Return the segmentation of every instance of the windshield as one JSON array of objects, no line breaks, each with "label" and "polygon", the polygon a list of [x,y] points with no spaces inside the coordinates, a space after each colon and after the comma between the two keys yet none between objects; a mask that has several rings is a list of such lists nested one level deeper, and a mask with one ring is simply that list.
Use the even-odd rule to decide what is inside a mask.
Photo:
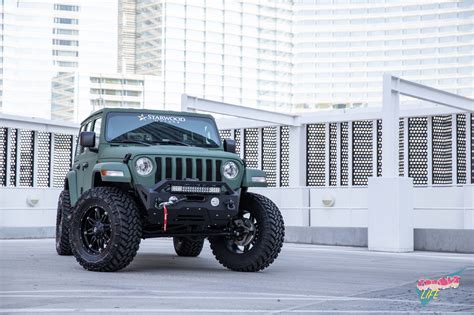
[{"label": "windshield", "polygon": [[111,113],[107,115],[106,134],[106,140],[110,142],[133,143],[146,145],[159,144],[163,144],[208,147],[220,147],[220,141],[219,135],[213,120],[209,118],[183,115],[165,115],[130,113]]}]

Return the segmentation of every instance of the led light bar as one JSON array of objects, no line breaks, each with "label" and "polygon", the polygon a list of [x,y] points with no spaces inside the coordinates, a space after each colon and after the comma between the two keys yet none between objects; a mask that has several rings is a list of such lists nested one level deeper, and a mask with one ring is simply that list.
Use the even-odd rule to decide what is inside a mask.
[{"label": "led light bar", "polygon": [[222,191],[220,187],[216,187],[196,186],[189,186],[175,185],[171,185],[171,192],[176,193],[199,193],[214,194],[218,194]]}]

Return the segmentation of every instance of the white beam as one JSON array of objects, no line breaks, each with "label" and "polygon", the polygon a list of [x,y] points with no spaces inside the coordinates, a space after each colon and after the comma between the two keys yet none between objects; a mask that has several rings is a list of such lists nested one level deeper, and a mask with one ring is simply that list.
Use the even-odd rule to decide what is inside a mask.
[{"label": "white beam", "polygon": [[404,95],[446,106],[464,111],[474,112],[474,100],[463,96],[451,93],[420,84],[388,75],[391,79],[390,82],[392,90]]},{"label": "white beam", "polygon": [[191,110],[200,111],[225,115],[248,119],[251,119],[264,122],[273,123],[284,125],[297,126],[300,124],[296,122],[296,115],[285,114],[283,113],[273,112],[255,108],[247,107],[231,104],[209,100],[186,95],[182,95],[182,102],[181,107],[182,111],[187,111]]},{"label": "white beam", "polygon": [[32,117],[27,117],[5,114],[0,114],[0,125],[4,127],[18,129],[30,130],[47,132],[67,134],[71,134],[76,135],[79,130],[79,125],[74,123],[62,122],[55,121],[44,119]]},{"label": "white beam", "polygon": [[403,122],[404,126],[403,131],[403,172],[404,176],[402,177],[409,177],[409,148],[410,150],[409,141],[409,127],[408,129],[409,119],[407,118],[403,118]]}]

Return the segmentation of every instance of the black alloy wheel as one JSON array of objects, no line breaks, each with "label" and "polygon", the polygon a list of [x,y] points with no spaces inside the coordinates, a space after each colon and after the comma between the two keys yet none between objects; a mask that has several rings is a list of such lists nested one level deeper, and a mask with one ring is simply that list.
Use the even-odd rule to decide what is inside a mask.
[{"label": "black alloy wheel", "polygon": [[111,225],[110,218],[108,212],[99,206],[95,205],[85,212],[81,220],[81,236],[83,244],[89,253],[95,255],[99,254],[106,249],[109,244],[111,236]]}]

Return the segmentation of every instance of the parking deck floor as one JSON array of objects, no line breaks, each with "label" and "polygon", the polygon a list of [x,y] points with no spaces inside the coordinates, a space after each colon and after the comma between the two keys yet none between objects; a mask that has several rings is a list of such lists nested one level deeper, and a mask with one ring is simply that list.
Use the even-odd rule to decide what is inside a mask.
[{"label": "parking deck floor", "polygon": [[[180,313],[330,313],[373,312],[392,313],[425,311],[430,312],[474,312],[474,255],[420,252],[399,254],[370,252],[366,249],[293,244],[285,244],[280,256],[270,268],[260,273],[242,273],[226,270],[214,259],[207,243],[201,256],[197,258],[183,258],[175,256],[171,240],[146,240],[142,242],[140,251],[132,264],[123,271],[112,273],[89,272],[82,269],[73,257],[56,256],[53,239],[36,240],[0,240],[0,313],[31,312],[60,313],[73,312]],[[442,290],[437,299],[424,306],[419,302],[416,290],[416,280],[423,278],[436,279],[466,267],[462,274],[459,288]]]}]

